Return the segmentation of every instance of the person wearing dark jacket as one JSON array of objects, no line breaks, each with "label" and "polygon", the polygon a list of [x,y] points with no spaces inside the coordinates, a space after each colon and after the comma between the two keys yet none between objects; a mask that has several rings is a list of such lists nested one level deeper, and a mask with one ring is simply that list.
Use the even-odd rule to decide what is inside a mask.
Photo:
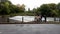
[{"label": "person wearing dark jacket", "polygon": [[44,15],[45,23],[46,21],[46,15]]}]

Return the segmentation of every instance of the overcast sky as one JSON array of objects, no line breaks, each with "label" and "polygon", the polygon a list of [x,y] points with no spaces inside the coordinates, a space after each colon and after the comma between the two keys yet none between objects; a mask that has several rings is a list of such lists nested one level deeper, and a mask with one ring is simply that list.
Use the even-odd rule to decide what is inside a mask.
[{"label": "overcast sky", "polygon": [[25,6],[26,10],[29,8],[31,9],[36,8],[43,4],[53,3],[57,3],[56,4],[60,2],[60,0],[10,0],[12,3],[16,5],[17,4],[25,4],[26,8]]}]

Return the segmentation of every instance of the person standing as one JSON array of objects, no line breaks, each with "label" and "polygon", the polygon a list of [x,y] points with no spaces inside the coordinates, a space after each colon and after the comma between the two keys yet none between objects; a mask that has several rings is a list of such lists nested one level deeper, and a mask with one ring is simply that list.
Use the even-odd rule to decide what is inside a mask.
[{"label": "person standing", "polygon": [[46,16],[45,14],[44,17],[45,20],[44,20],[46,23]]},{"label": "person standing", "polygon": [[43,16],[39,15],[39,21],[42,22],[42,17]]}]

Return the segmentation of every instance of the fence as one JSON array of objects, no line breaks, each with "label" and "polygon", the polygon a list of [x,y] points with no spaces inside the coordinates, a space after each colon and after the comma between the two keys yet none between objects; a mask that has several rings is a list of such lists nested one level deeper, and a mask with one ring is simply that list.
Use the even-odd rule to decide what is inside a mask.
[{"label": "fence", "polygon": [[[12,19],[11,22],[13,20],[16,22],[26,22],[37,21],[37,19],[35,19],[35,16],[26,16],[24,17],[20,17]],[[58,17],[46,17],[46,22],[51,22],[49,21],[54,22],[60,22],[60,18]],[[43,16],[41,20],[42,21],[38,20],[41,22],[41,21],[44,22],[45,20]],[[14,19],[15,19],[16,20],[14,20]]]},{"label": "fence", "polygon": [[[46,22],[51,22],[49,21],[54,22],[60,22],[60,18],[58,17],[46,17]],[[43,23],[45,20],[45,18],[43,16],[41,20],[42,20]],[[40,21],[40,20],[39,19],[39,21]]]},{"label": "fence", "polygon": [[[22,17],[22,16],[15,16],[15,17],[11,17],[11,19],[9,18],[8,20],[7,18],[3,19],[0,18],[0,23],[3,23],[1,21],[7,22],[7,21],[11,23],[15,23],[15,22],[33,22],[36,21],[35,16],[24,16]],[[60,17],[46,17],[46,22],[52,21],[51,22],[60,22]],[[44,17],[42,17],[41,21],[39,20],[40,22],[44,22],[45,20]],[[8,21],[9,20],[9,21]]]}]

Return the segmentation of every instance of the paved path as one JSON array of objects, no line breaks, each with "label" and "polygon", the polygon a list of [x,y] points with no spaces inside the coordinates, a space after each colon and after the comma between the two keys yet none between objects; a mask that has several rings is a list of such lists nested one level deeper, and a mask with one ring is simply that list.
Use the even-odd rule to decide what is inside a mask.
[{"label": "paved path", "polygon": [[21,24],[4,24],[6,25],[0,24],[0,34],[60,34],[60,25],[56,24],[23,24],[25,25]]}]

